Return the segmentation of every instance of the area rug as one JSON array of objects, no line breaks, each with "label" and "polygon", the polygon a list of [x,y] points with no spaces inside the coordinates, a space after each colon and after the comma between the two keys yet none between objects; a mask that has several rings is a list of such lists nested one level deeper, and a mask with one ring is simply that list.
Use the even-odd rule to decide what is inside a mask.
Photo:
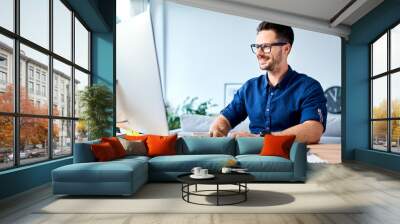
[{"label": "area rug", "polygon": [[[58,197],[53,201],[40,208],[34,213],[54,213],[58,214],[62,213],[75,214],[100,214],[153,213],[360,213],[360,208],[356,205],[345,201],[341,198],[322,187],[316,184],[286,183],[288,184],[276,183],[267,184],[265,183],[256,183],[248,185],[249,189],[247,201],[236,205],[216,206],[199,205],[187,203],[181,199],[181,185],[177,183],[151,183],[145,185],[134,195],[130,197],[78,197],[66,196]],[[199,197],[201,196],[191,196],[191,200],[198,203],[204,203],[211,204],[215,203],[215,196]],[[212,185],[201,185],[197,190],[210,190],[216,187]],[[222,202],[225,203],[239,199],[234,197],[224,197]],[[230,185],[223,189],[230,189],[234,187]]]},{"label": "area rug", "polygon": [[307,162],[310,163],[328,163],[328,161],[322,159],[315,154],[310,152],[307,152]]}]

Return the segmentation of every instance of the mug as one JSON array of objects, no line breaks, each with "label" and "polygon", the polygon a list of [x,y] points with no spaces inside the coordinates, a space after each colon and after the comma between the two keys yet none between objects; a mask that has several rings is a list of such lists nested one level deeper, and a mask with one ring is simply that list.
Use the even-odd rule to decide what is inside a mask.
[{"label": "mug", "polygon": [[195,175],[199,176],[200,174],[201,176],[200,172],[202,169],[202,167],[196,167],[192,168],[191,172]]},{"label": "mug", "polygon": [[227,167],[222,167],[222,168],[221,172],[224,173],[229,173],[233,170],[231,168]]},{"label": "mug", "polygon": [[207,176],[208,174],[208,169],[201,169],[200,172],[200,176]]}]

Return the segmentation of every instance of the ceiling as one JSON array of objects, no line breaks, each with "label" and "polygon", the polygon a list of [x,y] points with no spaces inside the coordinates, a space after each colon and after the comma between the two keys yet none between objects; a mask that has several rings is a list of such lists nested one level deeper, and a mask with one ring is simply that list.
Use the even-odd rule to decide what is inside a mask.
[{"label": "ceiling", "polygon": [[330,34],[346,38],[348,37],[351,31],[351,26],[363,16],[384,1],[382,0],[170,0],[170,1],[191,6],[223,13],[245,17],[258,20],[264,20],[313,31]]}]

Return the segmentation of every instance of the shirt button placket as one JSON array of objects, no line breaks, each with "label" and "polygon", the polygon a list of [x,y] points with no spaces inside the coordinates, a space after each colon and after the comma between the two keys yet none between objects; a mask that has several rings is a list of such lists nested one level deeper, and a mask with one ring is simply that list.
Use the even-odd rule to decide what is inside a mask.
[{"label": "shirt button placket", "polygon": [[275,94],[272,91],[273,90],[269,90],[271,91],[269,95],[268,97],[266,111],[266,124],[265,129],[268,131],[270,131],[271,119],[270,109],[272,97]]}]

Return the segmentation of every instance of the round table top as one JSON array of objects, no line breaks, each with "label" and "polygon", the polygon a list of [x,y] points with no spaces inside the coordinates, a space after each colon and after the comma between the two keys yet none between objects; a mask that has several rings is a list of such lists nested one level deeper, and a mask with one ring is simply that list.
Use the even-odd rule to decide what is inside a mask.
[{"label": "round table top", "polygon": [[225,173],[227,174],[219,173],[211,173],[215,176],[214,178],[206,179],[194,179],[189,176],[193,173],[188,173],[186,174],[178,175],[177,180],[183,183],[190,184],[227,184],[246,183],[251,182],[255,180],[254,176],[248,173]]}]

